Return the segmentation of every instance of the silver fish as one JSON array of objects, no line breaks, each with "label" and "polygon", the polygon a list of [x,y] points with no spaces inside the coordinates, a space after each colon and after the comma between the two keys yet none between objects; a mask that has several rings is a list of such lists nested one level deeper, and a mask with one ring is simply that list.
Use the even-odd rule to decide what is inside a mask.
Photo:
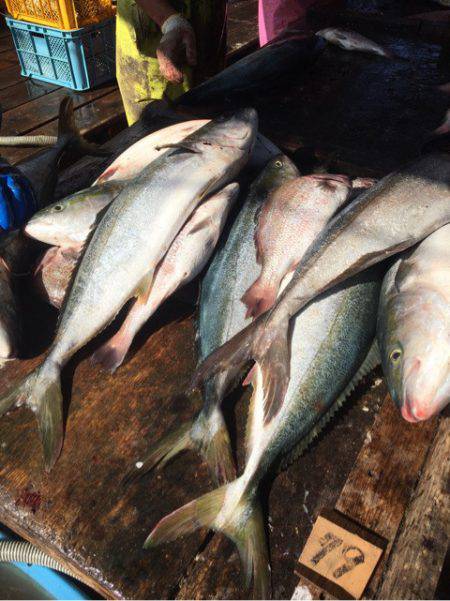
[{"label": "silver fish", "polygon": [[450,156],[442,154],[424,156],[400,170],[385,177],[366,192],[360,195],[331,220],[326,228],[310,248],[299,264],[292,280],[269,312],[261,316],[210,356],[197,371],[192,384],[197,386],[209,377],[224,373],[229,381],[234,379],[250,361],[256,361],[263,373],[265,394],[265,419],[268,424],[283,406],[283,399],[289,383],[289,358],[288,335],[290,319],[300,311],[316,296],[368,267],[412,246],[450,221]]},{"label": "silver fish", "polygon": [[159,522],[148,537],[145,544],[147,548],[169,541],[203,527],[222,532],[237,545],[248,584],[253,580],[255,598],[266,599],[270,597],[270,568],[263,517],[259,501],[259,485],[264,476],[283,458],[285,463],[302,452],[340,406],[354,387],[378,362],[378,352],[371,347],[375,333],[377,306],[381,279],[372,271],[361,274],[311,303],[294,321],[291,343],[290,373],[291,378],[282,409],[268,424],[264,417],[264,386],[261,371],[258,366],[254,371],[252,381],[254,390],[249,409],[246,439],[246,463],[243,473],[238,478],[174,511]]},{"label": "silver fish", "polygon": [[203,269],[213,253],[227,218],[230,209],[239,191],[239,185],[234,183],[227,186],[202,203],[192,214],[189,219],[177,235],[165,256],[157,267],[150,295],[145,303],[136,302],[131,309],[117,333],[96,351],[92,357],[94,361],[99,363],[106,369],[114,371],[121,365],[126,356],[136,334],[163,302],[173,294],[176,290],[194,279]]},{"label": "silver fish", "polygon": [[386,48],[358,33],[353,31],[349,31],[338,28],[327,28],[316,32],[316,36],[322,37],[329,42],[349,51],[360,51],[374,54],[392,59],[395,55]]},{"label": "silver fish", "polygon": [[446,225],[433,233],[412,250],[407,252],[396,261],[385,276],[380,300],[378,324],[378,337],[384,371],[392,397],[400,408],[403,417],[410,422],[425,420],[436,414],[450,402],[450,225]]},{"label": "silver fish", "polygon": [[253,109],[243,109],[228,117],[223,117],[211,122],[187,138],[181,147],[172,148],[160,158],[150,164],[137,178],[130,180],[106,212],[88,245],[78,269],[61,316],[54,342],[45,361],[16,388],[0,400],[0,415],[18,405],[25,404],[36,414],[44,450],[45,467],[49,471],[59,455],[63,439],[60,379],[61,369],[74,354],[111,322],[128,300],[135,297],[144,303],[149,296],[156,268],[184,223],[195,208],[207,195],[216,191],[233,179],[248,160],[256,134],[257,116]]},{"label": "silver fish", "polygon": [[[198,330],[200,359],[204,358],[252,321],[246,316],[246,308],[240,298],[258,274],[254,236],[258,212],[270,193],[283,183],[298,176],[298,170],[288,158],[280,154],[269,162],[253,183],[223,247],[217,252],[202,283],[200,301]],[[171,433],[150,451],[146,457],[139,460],[140,468],[131,471],[126,480],[139,477],[157,465],[161,467],[173,456],[186,449],[198,450],[208,464],[215,483],[222,483],[236,477],[228,433],[220,408],[228,387],[225,379],[220,375],[205,385],[204,392],[204,407],[197,417]]]}]

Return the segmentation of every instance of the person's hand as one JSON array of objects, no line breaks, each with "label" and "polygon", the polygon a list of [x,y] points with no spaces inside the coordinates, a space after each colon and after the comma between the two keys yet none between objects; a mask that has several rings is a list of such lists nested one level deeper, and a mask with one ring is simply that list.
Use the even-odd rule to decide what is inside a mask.
[{"label": "person's hand", "polygon": [[196,65],[196,47],[195,34],[191,25],[185,18],[177,14],[173,14],[163,24],[161,28],[162,36],[156,52],[161,73],[169,82],[178,84],[183,81],[183,73],[181,67],[184,63],[190,66]]}]

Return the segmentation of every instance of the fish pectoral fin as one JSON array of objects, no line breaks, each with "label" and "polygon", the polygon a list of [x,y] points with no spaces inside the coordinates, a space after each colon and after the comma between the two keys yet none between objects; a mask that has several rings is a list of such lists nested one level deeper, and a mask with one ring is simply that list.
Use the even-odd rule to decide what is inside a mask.
[{"label": "fish pectoral fin", "polygon": [[211,225],[212,221],[211,217],[207,217],[199,222],[190,230],[189,235],[195,234],[196,233],[204,229],[210,225]]},{"label": "fish pectoral fin", "polygon": [[147,303],[151,292],[154,276],[154,269],[153,269],[145,275],[140,282],[137,287],[134,295],[140,303],[145,304]]},{"label": "fish pectoral fin", "polygon": [[184,150],[185,152],[196,153],[200,153],[200,151],[187,144],[179,143],[175,143],[171,144],[166,144],[154,147],[158,151],[164,149],[171,149],[171,148],[175,149]]}]

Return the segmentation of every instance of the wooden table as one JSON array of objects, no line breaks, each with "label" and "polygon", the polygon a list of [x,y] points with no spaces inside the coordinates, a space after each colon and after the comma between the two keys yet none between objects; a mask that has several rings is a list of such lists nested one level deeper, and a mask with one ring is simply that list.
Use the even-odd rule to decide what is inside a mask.
[{"label": "wooden table", "polygon": [[[200,399],[185,396],[186,386],[195,364],[195,309],[189,299],[195,298],[195,286],[190,293],[167,302],[137,338],[131,358],[113,377],[90,365],[88,357],[101,340],[97,340],[75,358],[64,372],[67,425],[63,455],[49,476],[43,473],[41,451],[32,415],[22,410],[0,420],[0,521],[62,561],[90,583],[99,594],[117,598],[248,598],[240,578],[239,562],[234,546],[222,537],[201,532],[152,551],[142,551],[142,544],[151,528],[165,514],[212,487],[204,466],[189,453],[172,462],[162,473],[154,473],[125,489],[121,485],[122,478],[149,445],[196,411]],[[366,594],[371,598],[446,595],[445,585],[439,576],[446,552],[445,525],[448,515],[441,491],[446,473],[442,467],[448,438],[448,417],[412,427],[401,419],[389,398],[379,371],[374,374],[354,392],[353,397],[303,457],[266,487],[264,508],[268,517],[275,598],[288,598],[305,590],[324,599],[330,596],[299,577],[296,562],[319,511],[335,507],[387,539],[388,551]],[[294,81],[288,90],[272,90],[251,101],[259,111],[261,128],[291,154],[304,172],[316,162],[353,174],[379,176],[416,155],[425,136],[442,118],[448,101],[433,87],[443,79],[437,65],[440,48],[434,45],[386,33],[374,37],[393,46],[407,61],[398,62],[328,49],[304,82]],[[23,295],[26,345],[30,356],[41,354],[51,341],[56,315],[28,293]],[[63,173],[57,192],[61,196],[89,184],[102,167],[102,160],[84,159]],[[1,393],[40,361],[39,357],[8,364],[1,373]],[[231,428],[238,438],[242,435],[248,398],[244,395],[238,402]],[[401,569],[414,549],[421,553],[425,545],[427,553],[403,579]],[[125,145],[123,132],[106,145],[120,153]],[[424,509],[421,498],[436,504],[422,521]],[[133,129],[136,140],[145,132],[139,125]]]}]

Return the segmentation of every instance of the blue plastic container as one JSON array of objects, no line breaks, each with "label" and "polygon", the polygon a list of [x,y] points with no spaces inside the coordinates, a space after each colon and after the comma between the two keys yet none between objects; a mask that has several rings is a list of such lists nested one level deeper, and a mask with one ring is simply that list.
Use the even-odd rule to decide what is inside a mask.
[{"label": "blue plastic container", "polygon": [[61,30],[14,19],[6,17],[7,24],[11,31],[21,67],[21,74],[76,90],[87,90],[115,78],[115,18],[109,19],[100,23],[79,29],[71,30]]}]

